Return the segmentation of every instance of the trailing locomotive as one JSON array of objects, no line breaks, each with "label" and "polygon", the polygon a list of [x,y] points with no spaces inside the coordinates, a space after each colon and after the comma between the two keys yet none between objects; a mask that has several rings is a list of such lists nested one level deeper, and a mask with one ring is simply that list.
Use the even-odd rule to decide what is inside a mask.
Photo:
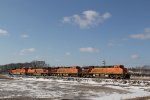
[{"label": "trailing locomotive", "polygon": [[123,65],[115,65],[113,66],[100,66],[102,67],[97,66],[93,66],[81,67],[77,66],[69,67],[56,67],[40,68],[25,68],[10,70],[9,73],[13,75],[27,75],[38,76],[36,75],[43,76],[53,76],[70,77],[81,77],[92,78],[96,78],[105,77],[113,79],[129,79],[130,77],[130,73],[129,75],[128,71],[126,67],[125,69]]}]

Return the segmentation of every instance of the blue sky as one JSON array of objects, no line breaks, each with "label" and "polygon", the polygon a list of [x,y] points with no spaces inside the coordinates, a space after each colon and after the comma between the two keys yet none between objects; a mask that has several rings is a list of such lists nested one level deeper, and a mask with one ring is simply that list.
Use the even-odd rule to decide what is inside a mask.
[{"label": "blue sky", "polygon": [[0,0],[0,44],[1,48],[0,53],[0,64],[14,63],[19,62],[29,62],[35,60],[45,60],[48,64],[53,65],[102,65],[102,60],[106,59],[106,65],[120,64],[124,64],[126,66],[130,66],[145,65],[150,64],[150,53],[149,55],[150,47],[149,45],[150,41],[150,5],[149,7],[150,1],[148,0],[112,0],[73,0],[8,0]]}]

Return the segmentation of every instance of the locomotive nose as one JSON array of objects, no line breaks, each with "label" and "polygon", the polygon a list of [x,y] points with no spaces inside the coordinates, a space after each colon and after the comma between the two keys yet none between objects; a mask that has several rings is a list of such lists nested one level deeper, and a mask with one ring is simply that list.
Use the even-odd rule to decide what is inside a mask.
[{"label": "locomotive nose", "polygon": [[127,67],[126,69],[125,67],[123,70],[124,73],[127,73],[128,71]]}]

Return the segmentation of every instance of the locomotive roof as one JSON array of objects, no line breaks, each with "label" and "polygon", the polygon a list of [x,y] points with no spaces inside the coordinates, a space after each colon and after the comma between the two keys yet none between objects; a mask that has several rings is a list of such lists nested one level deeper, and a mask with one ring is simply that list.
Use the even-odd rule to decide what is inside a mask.
[{"label": "locomotive roof", "polygon": [[113,68],[115,66],[84,66],[81,68],[90,68],[88,67],[95,68]]}]

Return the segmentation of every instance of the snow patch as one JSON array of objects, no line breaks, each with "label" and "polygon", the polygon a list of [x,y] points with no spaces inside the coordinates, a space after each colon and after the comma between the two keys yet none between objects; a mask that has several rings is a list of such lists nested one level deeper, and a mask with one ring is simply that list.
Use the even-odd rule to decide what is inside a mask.
[{"label": "snow patch", "polygon": [[[89,78],[91,79],[83,78],[73,78],[75,79],[70,78],[58,79],[54,78],[46,79],[48,78],[43,78],[27,77],[29,78],[21,77],[14,77],[14,80],[0,80],[0,98],[9,98],[21,96],[23,95],[24,96],[38,98],[53,98],[51,99],[58,98],[62,98],[66,97],[66,94],[69,97],[85,97],[89,99],[96,100],[116,100],[132,98],[143,96],[149,96],[150,94],[150,92],[145,90],[150,90],[150,81],[128,80],[122,80],[102,79],[95,79]],[[101,87],[112,90],[127,91],[123,93],[115,92],[109,92],[107,93],[101,90],[100,92],[96,91],[99,90],[95,87],[101,88]],[[78,90],[77,87],[80,87],[84,89],[82,89],[78,88]],[[6,92],[6,94],[2,93],[5,92]]]}]

